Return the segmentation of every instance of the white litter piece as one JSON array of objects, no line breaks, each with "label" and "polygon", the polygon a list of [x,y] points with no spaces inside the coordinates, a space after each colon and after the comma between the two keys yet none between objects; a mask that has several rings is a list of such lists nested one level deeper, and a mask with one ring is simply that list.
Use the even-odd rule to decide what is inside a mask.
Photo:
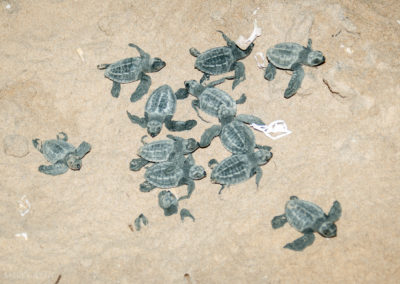
[{"label": "white litter piece", "polygon": [[400,20],[397,20],[397,23],[400,24]]},{"label": "white litter piece", "polygon": [[31,205],[29,201],[26,197],[26,195],[23,195],[20,201],[18,201],[19,209],[18,207],[21,216],[23,216],[27,214],[30,210],[31,209]]},{"label": "white litter piece", "polygon": [[262,52],[257,52],[254,56],[255,59],[257,64],[258,68],[263,69],[267,67],[268,65],[268,63]]},{"label": "white litter piece", "polygon": [[86,62],[85,61],[83,54],[84,54],[82,49],[81,48],[77,48],[76,50],[82,62]]},{"label": "white litter piece", "polygon": [[250,44],[258,37],[261,36],[261,28],[257,26],[257,22],[258,21],[254,20],[254,28],[249,38],[246,39],[244,36],[240,35],[238,39],[236,41],[237,46],[243,50],[247,49]]},{"label": "white litter piece", "polygon": [[253,12],[252,14],[255,15],[257,14],[258,10],[260,10],[260,9],[258,6]]},{"label": "white litter piece", "polygon": [[268,125],[260,125],[252,123],[251,126],[255,129],[264,132],[265,135],[274,140],[280,139],[281,138],[292,133],[292,131],[288,130],[287,126],[284,120],[277,120],[272,122]]},{"label": "white litter piece", "polygon": [[346,51],[348,54],[352,54],[353,52],[354,51],[350,48],[348,47],[347,46]]},{"label": "white litter piece", "polygon": [[19,233],[15,234],[15,237],[22,237],[26,240],[28,240],[28,236],[26,232],[21,232],[23,233]]}]

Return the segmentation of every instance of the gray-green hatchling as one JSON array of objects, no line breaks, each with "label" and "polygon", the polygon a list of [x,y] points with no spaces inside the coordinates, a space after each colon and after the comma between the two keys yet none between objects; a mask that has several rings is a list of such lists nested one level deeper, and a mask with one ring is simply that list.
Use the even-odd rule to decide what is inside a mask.
[{"label": "gray-green hatchling", "polygon": [[68,169],[75,170],[80,170],[82,166],[82,158],[91,150],[91,146],[86,142],[82,142],[77,149],[71,144],[67,142],[68,138],[67,134],[61,132],[57,135],[57,139],[47,140],[43,142],[39,139],[32,140],[33,146],[53,165],[43,165],[39,166],[39,171],[46,174],[51,175],[59,175],[65,173]]},{"label": "gray-green hatchling", "polygon": [[217,31],[221,33],[228,46],[226,46],[213,48],[201,53],[195,48],[190,48],[190,55],[197,57],[195,63],[195,68],[199,70],[203,73],[200,83],[210,78],[210,75],[218,75],[233,71],[235,72],[232,88],[233,89],[241,82],[245,80],[245,69],[244,64],[238,61],[248,56],[251,52],[255,44],[251,43],[247,49],[243,50],[238,47],[235,42],[228,38],[222,31]]},{"label": "gray-green hatchling", "polygon": [[243,94],[238,100],[234,100],[231,96],[222,90],[214,87],[217,85],[222,83],[225,79],[221,79],[210,83],[205,86],[201,84],[194,80],[185,81],[185,87],[189,93],[198,99],[192,100],[192,105],[198,116],[204,121],[208,122],[199,115],[199,109],[210,115],[217,118],[221,105],[231,109],[236,113],[236,104],[243,104],[246,100],[246,96]]},{"label": "gray-green hatchling", "polygon": [[172,88],[167,85],[163,85],[152,92],[146,103],[145,108],[144,117],[141,118],[128,112],[127,111],[128,116],[132,123],[137,124],[143,128],[147,128],[148,134],[153,137],[157,136],[161,130],[164,123],[169,131],[182,131],[191,129],[198,124],[195,120],[179,121],[171,120],[176,111],[177,99],[182,99],[179,95],[180,91],[174,94]]},{"label": "gray-green hatchling", "polygon": [[296,251],[301,251],[312,244],[315,239],[314,232],[318,232],[322,237],[331,238],[337,236],[337,228],[334,223],[340,218],[342,210],[339,202],[335,200],[327,216],[321,208],[317,205],[308,201],[298,199],[296,196],[291,196],[285,207],[285,213],[281,215],[274,217],[271,222],[274,229],[280,228],[287,222],[298,231],[303,234],[303,236],[290,243],[287,244],[283,247]]},{"label": "gray-green hatchling", "polygon": [[309,38],[307,47],[304,47],[296,43],[287,42],[278,44],[273,47],[268,49],[266,55],[269,63],[265,71],[265,75],[264,76],[266,80],[270,81],[274,79],[276,72],[276,68],[280,69],[293,71],[292,77],[284,94],[284,98],[290,98],[295,94],[300,87],[304,76],[304,71],[301,65],[313,66],[317,66],[325,62],[325,58],[322,53],[323,52],[312,50],[312,42]]},{"label": "gray-green hatchling", "polygon": [[186,139],[179,137],[171,135],[167,135],[168,139],[150,142],[149,144],[144,141],[145,136],[142,137],[142,142],[144,145],[139,149],[138,154],[140,158],[133,159],[130,163],[130,170],[134,171],[138,171],[144,166],[151,162],[156,163],[164,162],[169,161],[176,161],[183,158],[184,160],[184,155],[194,152],[199,146],[197,141],[192,138]]},{"label": "gray-green hatchling", "polygon": [[112,81],[113,81],[113,85],[111,91],[112,96],[117,98],[120,94],[121,84],[128,83],[140,80],[140,82],[137,88],[130,98],[131,102],[139,101],[149,90],[151,83],[151,77],[145,73],[156,72],[162,69],[166,64],[164,61],[157,57],[153,58],[136,45],[130,42],[129,46],[135,48],[139,53],[141,57],[134,57],[123,59],[111,64],[101,64],[96,67],[101,70],[105,69],[104,75]]},{"label": "gray-green hatchling", "polygon": [[183,185],[187,184],[187,195],[180,197],[179,200],[185,199],[190,197],[195,188],[194,180],[198,180],[203,178],[207,175],[203,167],[199,165],[196,165],[194,160],[191,154],[189,154],[182,164],[175,162],[163,162],[155,164],[148,168],[145,173],[145,181],[140,186],[140,191],[144,192],[148,192],[156,188],[165,188],[163,189],[174,188]]},{"label": "gray-green hatchling", "polygon": [[[158,201],[159,205],[164,211],[164,215],[166,216],[170,216],[177,213],[178,212],[179,202],[175,195],[171,192],[166,190],[164,190],[159,193],[158,197]],[[196,221],[194,217],[188,209],[183,208],[180,212],[180,216],[182,221],[183,222],[186,217],[190,218],[194,221]]]}]

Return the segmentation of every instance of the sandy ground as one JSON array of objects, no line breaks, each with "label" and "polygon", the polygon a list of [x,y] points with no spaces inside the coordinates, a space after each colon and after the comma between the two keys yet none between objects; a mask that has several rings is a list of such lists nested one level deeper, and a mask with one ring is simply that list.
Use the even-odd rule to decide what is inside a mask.
[{"label": "sandy ground", "polygon": [[[397,0],[377,1],[338,1],[318,0],[296,1],[112,1],[0,0],[0,139],[3,148],[0,154],[0,283],[103,283],[381,283],[398,283],[400,276],[400,210],[399,201],[400,117],[400,5]],[[95,66],[138,55],[127,43],[132,42],[168,63],[160,72],[151,74],[152,82],[150,92],[163,84],[168,84],[175,90],[183,86],[183,80],[200,79],[201,73],[193,68],[195,59],[187,52],[191,46],[202,51],[225,44],[217,30],[222,30],[233,39],[251,32],[255,18],[264,34],[256,40],[253,54],[244,60],[247,79],[232,92],[230,81],[219,86],[236,98],[245,92],[249,100],[237,111],[259,116],[267,123],[277,119],[284,119],[293,134],[274,141],[257,131],[257,143],[272,146],[274,155],[270,163],[262,167],[264,175],[257,190],[254,178],[226,190],[218,196],[219,185],[211,184],[209,176],[197,182],[192,198],[179,204],[192,212],[196,220],[182,222],[177,214],[166,218],[157,204],[158,190],[143,194],[138,189],[144,174],[128,171],[129,161],[135,156],[145,130],[127,120],[126,110],[142,116],[147,96],[135,104],[128,99],[139,83],[123,84],[119,99],[110,96],[111,82]],[[344,207],[336,238],[326,239],[317,235],[314,244],[301,253],[282,249],[285,244],[299,237],[299,233],[289,226],[274,231],[269,224],[273,216],[283,213],[285,203],[292,194],[317,203],[327,212],[335,199]],[[293,41],[306,45],[309,37],[313,39],[313,47],[326,55],[326,63],[316,68],[305,67],[306,76],[298,93],[288,101],[282,97],[291,76],[290,72],[278,71],[274,81],[266,82],[252,55],[282,41]],[[93,146],[92,151],[84,158],[82,170],[54,177],[39,173],[37,167],[47,162],[31,143],[32,138],[53,139],[60,130],[66,132],[75,146],[85,140]],[[204,130],[212,125],[199,120],[191,107],[191,98],[179,102],[175,119],[197,119],[198,124],[192,131],[182,132],[179,136],[199,139]],[[211,157],[221,160],[229,155],[217,138],[211,146],[193,153],[196,162],[206,168]],[[141,212],[149,218],[149,225],[138,232],[128,228]],[[29,200],[30,211],[23,216],[25,203],[20,199]],[[178,195],[185,194],[185,186],[172,190]],[[169,132],[164,129],[155,140],[164,138]]]}]

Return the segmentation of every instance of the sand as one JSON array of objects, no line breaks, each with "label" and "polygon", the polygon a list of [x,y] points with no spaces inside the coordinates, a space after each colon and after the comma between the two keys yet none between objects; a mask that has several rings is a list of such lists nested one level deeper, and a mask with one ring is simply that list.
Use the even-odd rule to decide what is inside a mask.
[{"label": "sand", "polygon": [[[399,202],[400,146],[400,5],[397,0],[379,1],[312,0],[302,1],[143,1],[59,1],[53,0],[31,1],[0,0],[0,7],[0,209],[0,283],[217,283],[398,283],[400,276],[400,207]],[[212,157],[221,160],[230,155],[216,138],[210,147],[194,152],[195,161],[207,169],[208,177],[196,182],[196,189],[191,198],[181,202],[180,207],[189,209],[196,218],[195,223],[188,219],[182,223],[178,215],[165,217],[157,202],[158,189],[146,194],[139,191],[144,172],[130,172],[128,166],[141,144],[140,139],[147,132],[129,121],[126,111],[142,116],[147,96],[133,104],[128,99],[139,83],[123,84],[119,99],[110,96],[111,83],[96,66],[139,54],[127,44],[132,42],[168,63],[160,72],[151,74],[152,82],[150,92],[167,83],[175,90],[182,87],[185,80],[200,79],[201,73],[193,68],[195,59],[188,51],[191,46],[201,51],[226,44],[217,30],[222,30],[233,39],[251,34],[254,18],[262,29],[262,36],[256,39],[253,54],[243,60],[247,79],[232,92],[230,81],[219,86],[237,99],[244,92],[249,100],[238,108],[238,112],[256,115],[268,123],[278,119],[284,120],[292,134],[273,141],[260,132],[256,132],[257,143],[271,146],[274,157],[263,169],[263,175],[258,190],[254,178],[226,189],[218,196],[219,185],[211,184],[207,164]],[[292,195],[314,202],[328,212],[334,200],[340,201],[343,209],[336,238],[326,239],[318,235],[313,245],[300,252],[287,251],[283,246],[302,235],[289,226],[273,231],[270,222],[273,217],[283,213],[285,203]],[[252,55],[281,42],[293,41],[306,46],[308,37],[313,39],[313,49],[321,50],[326,58],[325,64],[315,68],[305,67],[305,76],[301,89],[289,101],[282,97],[292,72],[278,71],[275,80],[266,82]],[[54,177],[38,173],[37,166],[48,163],[30,142],[33,138],[52,139],[61,131],[66,132],[74,146],[86,140],[93,149],[83,160],[83,169]],[[198,124],[193,130],[177,134],[183,137],[199,139],[204,130],[213,125],[199,120],[191,106],[192,97],[178,102],[176,120],[196,119]],[[150,223],[140,231],[130,230],[134,220],[142,212]],[[185,193],[185,186],[172,190],[178,197]],[[165,127],[155,140],[164,138],[169,132]],[[207,117],[215,124],[217,119]]]}]

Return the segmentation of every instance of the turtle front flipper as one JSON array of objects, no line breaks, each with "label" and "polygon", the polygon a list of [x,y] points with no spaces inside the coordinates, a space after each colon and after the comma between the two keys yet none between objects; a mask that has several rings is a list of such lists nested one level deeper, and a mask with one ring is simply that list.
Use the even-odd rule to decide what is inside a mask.
[{"label": "turtle front flipper", "polygon": [[193,221],[194,222],[195,222],[195,218],[194,217],[190,212],[188,209],[182,208],[184,209],[181,209],[180,213],[181,221],[183,222],[185,217],[188,217],[192,219]]},{"label": "turtle front flipper", "polygon": [[144,73],[142,73],[141,77],[140,82],[137,88],[131,96],[130,100],[131,102],[135,102],[141,99],[148,91],[150,87],[151,83],[151,77],[147,75]]},{"label": "turtle front flipper", "polygon": [[135,219],[134,224],[137,231],[140,231],[141,227],[141,221],[145,227],[148,223],[148,219],[142,214],[141,214]]},{"label": "turtle front flipper", "polygon": [[150,162],[142,158],[138,158],[136,159],[132,159],[129,165],[129,169],[132,171],[138,171]]},{"label": "turtle front flipper", "polygon": [[149,192],[155,188],[156,188],[156,186],[152,184],[147,181],[146,181],[141,184],[140,185],[140,191],[143,192]]},{"label": "turtle front flipper", "polygon": [[37,139],[33,139],[32,142],[34,147],[41,153],[43,153],[42,148],[42,141],[40,139],[36,138]]},{"label": "turtle front flipper", "polygon": [[289,82],[288,87],[285,91],[284,93],[284,97],[287,99],[293,96],[297,91],[300,87],[304,77],[304,71],[302,67],[300,66],[298,66],[294,71],[291,79]]},{"label": "turtle front flipper", "polygon": [[206,131],[202,134],[201,139],[199,143],[200,147],[205,148],[203,147],[208,147],[211,143],[212,140],[219,135],[220,135],[222,128],[220,125],[215,125],[211,127],[205,130]]},{"label": "turtle front flipper", "polygon": [[108,68],[111,64],[100,64],[98,66],[97,64],[97,68],[100,70],[103,70]]},{"label": "turtle front flipper", "polygon": [[245,80],[246,79],[245,74],[245,67],[243,63],[241,62],[235,62],[233,66],[235,73],[234,73],[235,78],[232,85],[232,90],[235,89],[236,86],[240,84],[239,83]]},{"label": "turtle front flipper", "polygon": [[256,183],[258,189],[259,185],[259,184],[263,174],[261,167],[257,167],[255,171],[256,173]]},{"label": "turtle front flipper", "polygon": [[206,73],[203,73],[203,75],[199,82],[200,82],[201,85],[204,81],[208,81],[210,79],[210,75]]},{"label": "turtle front flipper", "polygon": [[307,232],[301,237],[292,242],[285,245],[284,248],[287,248],[296,251],[301,251],[305,249],[305,248],[309,246],[314,242],[315,238],[314,233],[311,232]]},{"label": "turtle front flipper", "polygon": [[273,64],[269,63],[268,64],[268,65],[266,69],[265,70],[264,78],[269,81],[271,81],[275,78],[276,72],[276,68]]},{"label": "turtle front flipper", "polygon": [[180,183],[180,185],[186,184],[187,186],[187,195],[185,195],[179,198],[178,201],[180,201],[184,199],[189,199],[193,192],[195,188],[195,184],[192,180],[185,178],[184,177]]},{"label": "turtle front flipper", "polygon": [[327,217],[327,221],[331,222],[335,222],[340,218],[342,211],[342,209],[340,203],[337,201],[335,201],[332,206]]},{"label": "turtle front flipper", "polygon": [[244,123],[249,124],[255,123],[256,124],[261,125],[265,125],[265,123],[259,118],[253,115],[252,115],[241,114],[236,116],[236,119]]},{"label": "turtle front flipper", "polygon": [[147,126],[147,120],[145,118],[141,118],[135,115],[130,114],[127,110],[127,114],[132,123],[137,124],[143,128],[146,128]]},{"label": "turtle front flipper", "polygon": [[121,87],[120,83],[113,81],[113,85],[111,90],[111,94],[113,97],[118,98],[120,93]]},{"label": "turtle front flipper", "polygon": [[171,118],[167,118],[169,119],[166,119],[165,124],[168,130],[175,132],[189,130],[196,126],[197,124],[198,123],[194,120],[180,121],[171,120]]},{"label": "turtle front flipper", "polygon": [[75,151],[75,153],[81,160],[91,149],[91,145],[85,141],[81,143]]},{"label": "turtle front flipper", "polygon": [[39,166],[38,171],[48,175],[52,175],[54,176],[63,174],[68,171],[69,168],[68,167],[65,162],[59,161],[57,163],[48,166],[44,165]]},{"label": "turtle front flipper", "polygon": [[284,226],[285,222],[286,224],[287,222],[286,214],[284,214],[276,216],[272,219],[271,224],[273,229],[277,229],[283,226]]},{"label": "turtle front flipper", "polygon": [[139,53],[141,58],[148,59],[150,58],[150,55],[144,51],[138,46],[136,44],[130,43],[127,45],[129,46],[136,49]]},{"label": "turtle front flipper", "polygon": [[195,111],[198,117],[203,121],[207,123],[209,123],[211,122],[206,120],[200,115],[199,111],[200,105],[200,101],[198,100],[193,100],[191,104],[192,104],[192,107]]},{"label": "turtle front flipper", "polygon": [[245,94],[243,93],[240,98],[235,101],[236,104],[244,104],[246,102],[247,98]]}]

